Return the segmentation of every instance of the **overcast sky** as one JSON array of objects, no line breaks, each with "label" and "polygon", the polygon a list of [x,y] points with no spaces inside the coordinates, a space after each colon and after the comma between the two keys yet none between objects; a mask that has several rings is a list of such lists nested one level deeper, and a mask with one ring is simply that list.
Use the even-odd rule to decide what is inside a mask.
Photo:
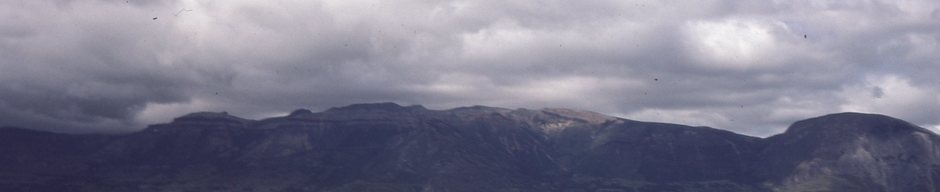
[{"label": "overcast sky", "polygon": [[552,0],[476,1],[403,0],[399,1],[325,1],[61,0],[0,0],[0,125],[69,132],[136,130],[195,111],[226,111],[249,119],[281,115],[299,107],[318,110],[355,103],[389,101],[443,109],[474,104],[511,108],[562,107],[595,111],[631,119],[716,127],[754,136],[766,136],[781,132],[793,121],[835,112],[854,111],[887,114],[932,129],[940,126],[940,0],[889,0],[721,1],[717,0],[585,1]]}]

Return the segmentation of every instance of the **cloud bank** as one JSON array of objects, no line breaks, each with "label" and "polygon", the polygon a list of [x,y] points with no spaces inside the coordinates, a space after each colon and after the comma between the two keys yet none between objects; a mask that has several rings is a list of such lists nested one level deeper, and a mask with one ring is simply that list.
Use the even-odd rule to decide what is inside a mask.
[{"label": "cloud bank", "polygon": [[924,0],[894,1],[781,1],[763,2],[733,1],[485,1],[226,1],[162,0],[142,1],[86,0],[35,1],[16,0],[0,2],[0,120],[0,124],[66,132],[112,132],[131,131],[193,111],[225,111],[252,118],[282,114],[299,107],[318,109],[363,102],[390,101],[439,109],[476,104],[516,108],[562,107],[591,110],[633,119],[710,126],[758,136],[778,133],[795,120],[841,111],[884,113],[927,127],[940,126],[940,62],[940,2]]}]

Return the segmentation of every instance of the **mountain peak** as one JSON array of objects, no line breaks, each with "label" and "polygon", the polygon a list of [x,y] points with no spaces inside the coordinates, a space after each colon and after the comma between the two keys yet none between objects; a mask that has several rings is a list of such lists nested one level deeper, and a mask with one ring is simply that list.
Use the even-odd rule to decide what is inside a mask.
[{"label": "mountain peak", "polygon": [[808,131],[831,131],[842,132],[846,134],[851,133],[862,133],[883,134],[899,132],[915,132],[932,133],[930,131],[899,119],[884,115],[851,112],[838,113],[825,115],[796,122],[789,127],[785,133],[792,133]]},{"label": "mountain peak", "polygon": [[[936,174],[934,168],[938,162],[940,151],[936,150],[940,140],[935,134],[928,130],[899,119],[883,115],[850,112],[825,115],[796,122],[784,133],[770,137],[765,141],[767,145],[762,153],[762,162],[768,177],[780,183],[782,191],[931,191],[937,187],[934,180],[924,176]],[[816,183],[825,183],[829,185],[820,190]]]},{"label": "mountain peak", "polygon": [[188,114],[174,119],[172,123],[200,122],[215,121],[227,122],[239,124],[248,122],[252,121],[250,120],[235,116],[223,111],[224,112],[197,112]]},{"label": "mountain peak", "polygon": [[336,107],[328,109],[327,112],[384,112],[407,111],[412,111],[425,110],[427,109],[420,105],[402,106],[393,102],[382,102],[380,103],[370,103],[354,104],[342,107]]},{"label": "mountain peak", "polygon": [[302,109],[297,109],[293,111],[287,116],[292,117],[293,117],[310,114],[313,114],[313,112],[307,109],[300,108]]}]

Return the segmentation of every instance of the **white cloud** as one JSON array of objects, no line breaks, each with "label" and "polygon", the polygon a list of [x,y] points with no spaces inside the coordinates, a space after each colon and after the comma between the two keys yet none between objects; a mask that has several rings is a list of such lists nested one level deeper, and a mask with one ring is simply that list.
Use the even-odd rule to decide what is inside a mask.
[{"label": "white cloud", "polygon": [[195,99],[188,102],[172,103],[147,103],[143,110],[135,117],[137,122],[143,123],[143,125],[169,122],[174,118],[193,112],[210,110],[215,107],[206,101],[199,99]]},{"label": "white cloud", "polygon": [[[936,119],[936,115],[940,110],[940,91],[922,87],[918,87],[912,84],[909,79],[895,75],[879,75],[877,76],[870,76],[861,84],[846,86],[840,93],[845,102],[839,107],[844,111],[850,111],[872,113],[880,113],[912,121],[919,124],[923,125],[940,123],[940,119]],[[873,92],[873,90],[880,90],[880,94],[877,94],[878,91]]]},{"label": "white cloud", "polygon": [[717,21],[694,21],[686,24],[685,35],[690,54],[695,56],[702,65],[728,69],[746,69],[775,64],[766,60],[766,58],[773,58],[771,54],[776,53],[777,39],[773,31],[774,26],[766,21],[742,18],[730,18]]},{"label": "white cloud", "polygon": [[934,132],[935,133],[940,133],[940,125],[930,125],[932,126],[927,126],[926,128]]},{"label": "white cloud", "polygon": [[[777,132],[792,121],[845,109],[890,114],[928,125],[940,106],[929,100],[940,91],[938,43],[938,2],[917,0],[893,1],[777,1],[770,3],[715,1],[513,1],[280,1],[276,2],[171,0],[149,1],[35,1],[15,0],[0,2],[0,17],[11,18],[0,24],[0,122],[29,127],[76,127],[68,129],[130,129],[194,111],[223,110],[253,118],[304,107],[316,110],[352,103],[390,101],[441,108],[481,104],[512,108],[568,107],[651,120],[714,126],[764,136]],[[877,86],[882,92],[880,99],[870,97]]]}]

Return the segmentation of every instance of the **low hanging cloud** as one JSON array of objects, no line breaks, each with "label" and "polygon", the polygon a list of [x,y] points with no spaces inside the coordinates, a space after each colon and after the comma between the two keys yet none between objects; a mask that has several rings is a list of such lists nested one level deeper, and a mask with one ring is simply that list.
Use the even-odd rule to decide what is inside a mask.
[{"label": "low hanging cloud", "polygon": [[602,1],[580,2],[558,1],[263,1],[214,1],[174,0],[132,1],[87,0],[37,1],[14,0],[0,3],[0,107],[0,126],[14,126],[65,132],[129,132],[194,111],[225,111],[251,118],[279,115],[296,108],[324,109],[353,103],[391,101],[440,109],[470,105],[488,105],[513,108],[563,107],[590,110],[640,120],[673,122],[727,129],[750,135],[765,136],[780,132],[795,120],[841,111],[859,111],[892,115],[928,127],[940,124],[935,115],[938,110],[940,43],[940,7],[936,1],[779,1],[774,3],[739,1]]}]

